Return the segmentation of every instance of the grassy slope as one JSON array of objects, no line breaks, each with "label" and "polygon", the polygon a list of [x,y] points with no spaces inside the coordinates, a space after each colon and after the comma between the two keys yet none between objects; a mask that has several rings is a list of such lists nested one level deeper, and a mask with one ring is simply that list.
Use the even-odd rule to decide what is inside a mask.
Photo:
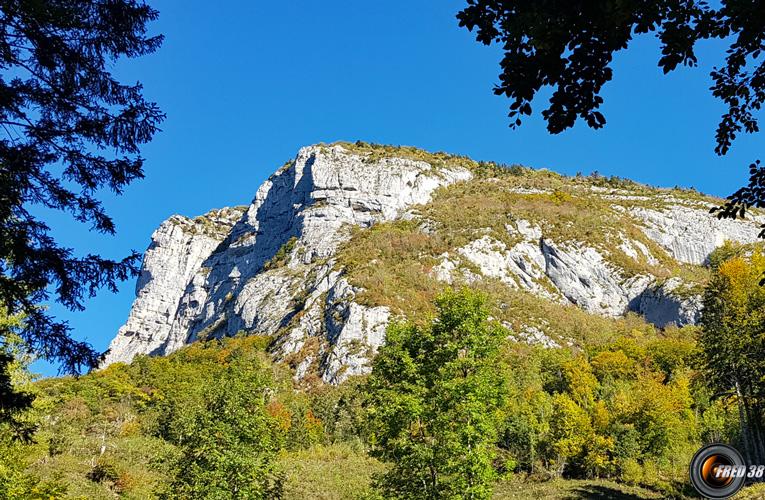
[{"label": "grassy slope", "polygon": [[[558,242],[585,242],[599,250],[624,278],[638,274],[651,274],[659,278],[680,277],[692,286],[699,287],[708,279],[709,271],[704,266],[678,264],[663,249],[646,237],[636,220],[623,210],[638,207],[662,208],[669,197],[691,204],[716,202],[693,191],[655,189],[622,179],[595,177],[565,177],[546,170],[538,171],[516,166],[506,167],[440,154],[433,155],[411,148],[401,151],[386,147],[343,145],[353,151],[377,159],[386,154],[399,154],[436,165],[468,168],[474,172],[474,179],[439,189],[430,203],[415,208],[420,220],[381,223],[368,230],[354,230],[351,239],[338,253],[338,268],[344,268],[350,281],[364,290],[357,299],[369,305],[387,305],[398,315],[410,318],[426,318],[432,311],[432,300],[445,285],[431,275],[432,268],[439,264],[441,255],[448,252],[452,259],[457,257],[456,249],[486,234],[510,246],[519,241],[505,226],[521,218],[542,226],[546,237]],[[572,340],[577,344],[606,341],[615,335],[635,330],[649,332],[653,328],[637,317],[611,320],[585,313],[575,307],[550,302],[523,291],[513,290],[495,280],[484,279],[472,285],[485,290],[493,300],[495,317],[517,326],[522,324],[542,327],[554,339]],[[658,261],[652,264],[642,257],[633,259],[617,248],[622,236],[643,243]],[[460,269],[476,274],[478,270],[463,258],[459,263]],[[544,277],[539,283],[550,290],[554,286]],[[612,200],[603,195],[619,197]]]},{"label": "grassy slope", "polygon": [[279,459],[279,464],[286,474],[285,495],[286,500],[314,499],[319,500],[348,500],[361,498],[372,495],[371,485],[372,475],[384,471],[384,465],[378,461],[369,457],[363,450],[344,443],[329,446],[319,445],[304,450],[282,453]]},{"label": "grassy slope", "polygon": [[[384,465],[345,444],[330,446],[317,446],[307,450],[283,454],[279,462],[287,477],[285,492],[285,500],[353,500],[361,498],[373,498],[373,492],[370,485],[372,475],[384,471]],[[498,500],[511,499],[525,500],[548,499],[606,499],[623,500],[654,499],[661,498],[660,494],[641,487],[625,485],[605,480],[558,480],[543,482],[532,482],[519,479],[510,479],[496,483],[493,498]]]},{"label": "grassy slope", "polygon": [[[383,471],[385,467],[381,463],[367,456],[364,452],[346,444],[327,446],[316,446],[306,450],[282,454],[278,463],[286,473],[285,500],[353,500],[361,498],[374,498],[370,485],[372,476]],[[543,482],[532,482],[519,479],[510,479],[496,483],[493,497],[498,500],[509,499],[527,500],[546,499],[562,499],[597,498],[621,500],[654,499],[662,496],[647,489],[604,480],[558,480]]]},{"label": "grassy slope", "polygon": [[558,480],[538,483],[533,483],[518,481],[509,481],[498,483],[494,492],[494,498],[498,500],[503,499],[525,500],[548,499],[600,499],[623,500],[654,499],[662,498],[661,495],[644,488],[629,486],[605,480]]}]

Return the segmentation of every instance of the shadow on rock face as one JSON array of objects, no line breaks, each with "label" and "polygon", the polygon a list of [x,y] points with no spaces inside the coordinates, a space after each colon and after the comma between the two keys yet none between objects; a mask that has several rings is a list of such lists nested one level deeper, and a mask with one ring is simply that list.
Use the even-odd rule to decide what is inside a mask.
[{"label": "shadow on rock face", "polygon": [[[188,324],[178,330],[185,332],[184,338],[169,336],[155,354],[164,354],[175,349],[175,344],[183,344],[196,340],[203,331],[206,338],[219,337],[243,327],[242,321],[233,310],[233,298],[238,297],[243,288],[251,278],[263,270],[265,264],[292,238],[301,238],[306,209],[314,203],[311,193],[314,187],[312,167],[315,161],[315,155],[311,155],[300,168],[287,168],[269,179],[270,185],[262,198],[260,192],[250,208],[232,229],[229,235],[201,266],[212,270],[202,284],[192,281],[187,287],[184,297],[190,299],[179,305],[177,317],[186,320]],[[214,308],[214,312],[202,311],[203,307]]]}]

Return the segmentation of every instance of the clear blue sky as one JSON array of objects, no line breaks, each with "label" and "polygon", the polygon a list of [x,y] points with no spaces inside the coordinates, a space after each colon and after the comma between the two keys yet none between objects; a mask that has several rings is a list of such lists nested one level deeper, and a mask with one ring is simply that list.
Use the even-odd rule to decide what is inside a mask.
[{"label": "clear blue sky", "polygon": [[[664,76],[657,67],[658,46],[652,35],[644,36],[614,61],[615,79],[606,87],[604,113],[608,121],[605,129],[594,132],[582,124],[558,136],[549,136],[540,118],[528,120],[519,131],[508,128],[507,101],[491,92],[498,75],[499,50],[477,44],[469,32],[458,28],[455,15],[465,1],[397,0],[378,2],[296,0],[289,2],[244,1],[148,0],[161,14],[150,29],[167,37],[162,48],[154,55],[118,63],[114,69],[122,80],[143,82],[146,95],[158,102],[167,115],[162,131],[144,150],[146,179],[131,186],[123,196],[105,198],[119,228],[117,237],[99,236],[59,215],[52,218],[56,236],[81,252],[95,251],[114,258],[145,249],[156,226],[173,213],[194,216],[216,207],[249,203],[260,183],[303,145],[341,140],[402,144],[458,153],[481,159],[549,168],[565,174],[596,171],[661,186],[688,185],[724,197],[745,181],[747,164],[762,154],[763,135],[741,137],[725,159],[713,154],[714,129],[723,107],[709,95],[709,70],[721,57],[720,46],[706,44],[700,49],[703,66]],[[51,311],[70,322],[75,334],[103,351],[126,318],[134,297],[134,280],[122,284],[118,295],[102,291],[83,312],[71,313],[53,305]],[[46,374],[55,374],[56,368],[40,362],[34,368]]]}]

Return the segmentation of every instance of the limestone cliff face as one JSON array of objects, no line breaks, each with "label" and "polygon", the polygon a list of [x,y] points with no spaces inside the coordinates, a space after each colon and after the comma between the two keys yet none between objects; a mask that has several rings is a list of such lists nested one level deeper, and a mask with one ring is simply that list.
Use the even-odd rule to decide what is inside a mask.
[{"label": "limestone cliff face", "polygon": [[213,210],[204,216],[194,219],[175,215],[162,223],[152,236],[152,241],[144,256],[141,272],[136,285],[136,297],[126,324],[120,328],[110,347],[104,363],[129,362],[137,353],[158,353],[166,339],[178,309],[179,301],[185,290],[185,286],[199,270],[202,264],[219,244],[243,213],[243,209],[233,209]]},{"label": "limestone cliff face", "polygon": [[349,153],[340,146],[314,146],[301,149],[295,160],[272,175],[258,190],[252,203],[232,226],[230,219],[204,219],[216,228],[212,235],[199,231],[195,222],[174,215],[155,232],[145,257],[135,303],[125,326],[120,329],[104,362],[129,361],[138,353],[165,355],[200,338],[248,333],[271,335],[290,327],[280,352],[285,355],[302,350],[309,337],[319,335],[329,341],[324,352],[306,356],[307,364],[321,362],[321,376],[332,382],[363,371],[368,357],[364,349],[374,349],[382,343],[389,312],[383,308],[368,308],[352,302],[355,289],[342,279],[332,259],[338,245],[349,237],[351,226],[365,227],[401,216],[408,207],[427,202],[432,192],[440,186],[471,178],[467,169],[436,168],[425,162],[400,158],[372,159]]},{"label": "limestone cliff face", "polygon": [[[166,355],[195,340],[243,333],[275,336],[274,353],[277,358],[290,360],[299,379],[310,372],[319,374],[327,383],[339,383],[350,375],[366,373],[376,349],[384,342],[385,329],[393,314],[388,307],[355,300],[362,289],[347,280],[336,250],[350,239],[353,227],[364,229],[380,222],[422,218],[414,208],[428,203],[437,188],[473,179],[474,171],[459,164],[441,164],[394,153],[381,156],[339,145],[302,148],[295,159],[277,171],[258,190],[250,206],[217,210],[195,219],[173,215],[154,232],[136,288],[136,298],[127,321],[112,342],[105,363],[128,362],[137,354]],[[699,318],[700,300],[678,277],[666,278],[645,272],[628,274],[608,259],[608,249],[582,241],[564,241],[541,224],[508,216],[505,243],[487,234],[440,256],[430,275],[445,283],[493,278],[508,286],[563,304],[574,304],[592,314],[615,317],[634,310],[658,326],[692,324]],[[646,237],[678,262],[701,266],[711,251],[727,240],[747,243],[756,241],[758,227],[755,221],[719,221],[708,214],[708,203],[668,199],[660,206],[613,207],[633,219]],[[659,257],[645,243],[625,236],[612,244],[630,258],[651,263]],[[553,346],[542,331],[530,326],[516,336]],[[603,199],[631,197],[633,193],[602,193]]]}]

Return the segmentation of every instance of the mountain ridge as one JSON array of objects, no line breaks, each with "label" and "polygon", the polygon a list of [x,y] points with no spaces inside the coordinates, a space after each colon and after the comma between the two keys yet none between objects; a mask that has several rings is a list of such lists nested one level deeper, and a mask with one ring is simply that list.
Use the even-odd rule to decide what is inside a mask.
[{"label": "mountain ridge", "polygon": [[173,215],[154,232],[136,288],[136,298],[127,321],[112,342],[104,364],[130,361],[136,354],[166,354],[199,339],[247,333],[273,336],[272,355],[293,365],[296,378],[315,376],[336,384],[351,375],[366,373],[391,319],[424,315],[435,291],[449,284],[480,287],[495,298],[495,314],[519,339],[544,345],[577,344],[576,336],[591,335],[531,314],[572,317],[571,323],[595,322],[602,331],[644,321],[628,315],[636,312],[656,327],[694,325],[701,307],[699,291],[707,276],[704,264],[712,252],[727,241],[755,244],[762,216],[746,221],[717,220],[707,210],[720,201],[690,190],[653,188],[623,179],[594,176],[565,177],[550,171],[501,166],[444,153],[428,153],[415,148],[372,145],[360,142],[307,146],[263,183],[250,206],[220,209],[193,219]]}]

